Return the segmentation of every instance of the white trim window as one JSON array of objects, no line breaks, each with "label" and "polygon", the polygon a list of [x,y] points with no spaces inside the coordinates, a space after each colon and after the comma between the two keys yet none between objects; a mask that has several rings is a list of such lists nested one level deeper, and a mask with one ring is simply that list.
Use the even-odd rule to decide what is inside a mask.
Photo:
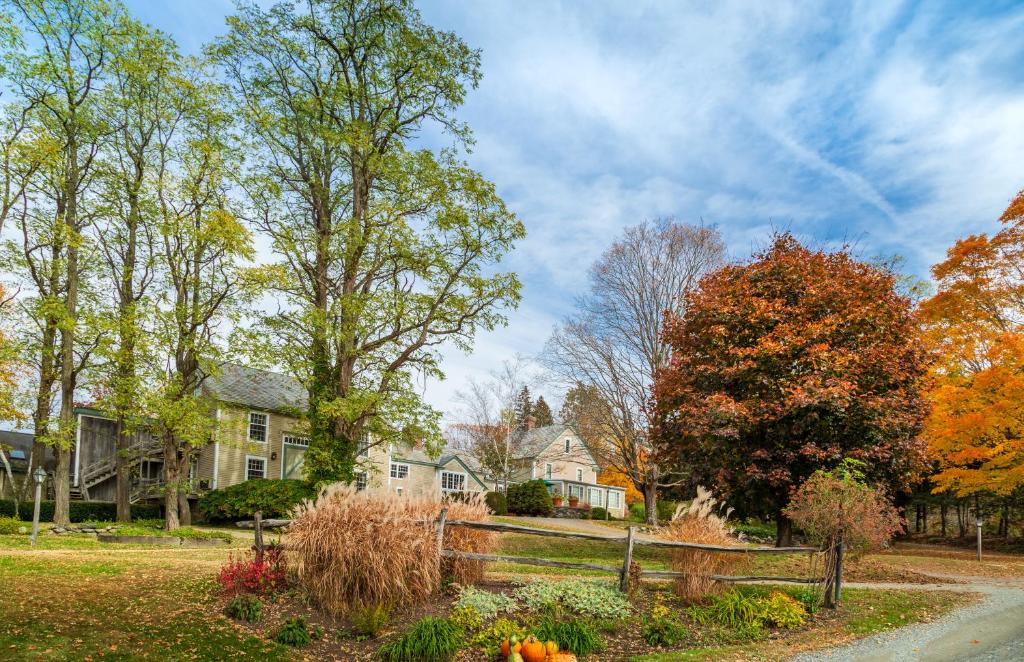
[{"label": "white trim window", "polygon": [[250,442],[261,443],[266,443],[269,421],[269,414],[262,412],[249,411],[248,439]]},{"label": "white trim window", "polygon": [[602,496],[602,490],[595,488],[589,488],[588,493],[588,502],[593,506],[601,506],[603,501]]},{"label": "white trim window", "polygon": [[391,462],[390,467],[390,478],[395,479],[403,479],[408,477],[409,471],[409,465],[395,462]]},{"label": "white trim window", "polygon": [[442,493],[447,493],[464,492],[466,484],[466,474],[458,472],[442,471],[440,477]]},{"label": "white trim window", "polygon": [[568,437],[564,442],[564,450],[565,454],[569,454],[571,450],[571,441]]},{"label": "white trim window", "polygon": [[552,479],[553,471],[553,466],[550,462],[545,465],[545,477],[548,481]]},{"label": "white trim window", "polygon": [[266,465],[267,461],[265,457],[257,456],[252,456],[246,455],[246,480],[262,479],[266,479]]},{"label": "white trim window", "polygon": [[576,480],[579,482],[583,482],[583,469],[581,468],[577,468],[576,473]]},{"label": "white trim window", "polygon": [[613,490],[609,490],[608,501],[608,509],[620,509],[620,493]]},{"label": "white trim window", "polygon": [[287,433],[283,433],[282,438],[283,444],[287,444],[293,446],[308,447],[310,442],[308,438],[303,436]]},{"label": "white trim window", "polygon": [[570,484],[568,487],[568,494],[569,498],[575,497],[582,500],[583,494],[583,488],[582,486]]},{"label": "white trim window", "polygon": [[355,472],[355,487],[357,491],[364,491],[367,487],[368,481],[366,472]]}]

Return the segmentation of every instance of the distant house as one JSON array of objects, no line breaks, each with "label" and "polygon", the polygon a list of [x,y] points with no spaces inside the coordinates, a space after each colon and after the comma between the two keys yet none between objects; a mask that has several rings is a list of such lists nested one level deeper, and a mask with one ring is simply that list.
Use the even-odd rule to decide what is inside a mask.
[{"label": "distant house", "polygon": [[[299,382],[286,375],[227,363],[202,386],[216,404],[213,414],[218,421],[218,430],[213,440],[199,451],[190,471],[190,478],[196,492],[226,487],[248,480],[301,478],[309,439],[300,415],[307,409],[307,393]],[[494,487],[484,479],[478,464],[467,454],[447,447],[435,458],[418,448],[407,450],[381,446],[362,450],[355,484],[361,489],[392,492],[408,496],[462,492],[483,492]],[[76,446],[72,458],[74,498],[109,501],[114,499],[115,473],[116,423],[96,409],[79,408]],[[128,458],[132,475],[132,501],[154,497],[163,479],[163,460],[160,442],[145,431],[137,432]]]},{"label": "distant house", "polygon": [[560,495],[568,499],[577,498],[582,503],[605,508],[614,516],[621,517],[626,514],[625,488],[598,483],[599,465],[593,453],[571,426],[561,424],[529,429],[519,444],[516,458],[523,468],[514,476],[514,483],[532,479],[543,479],[552,495]]},{"label": "distant house", "polygon": [[[31,455],[34,438],[33,434],[23,432],[0,430],[0,446],[6,454],[17,483],[17,487],[21,487],[24,474],[28,466],[28,462]],[[5,469],[0,466],[0,498],[8,498],[13,496],[15,487],[11,485]],[[44,459],[44,466],[48,469],[52,469],[55,461],[52,449],[47,449]]]}]

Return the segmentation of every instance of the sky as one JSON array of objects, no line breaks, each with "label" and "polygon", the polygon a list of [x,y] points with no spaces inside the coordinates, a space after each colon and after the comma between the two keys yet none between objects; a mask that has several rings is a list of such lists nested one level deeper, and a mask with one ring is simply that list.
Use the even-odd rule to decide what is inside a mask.
[{"label": "sky", "polygon": [[[922,278],[958,237],[995,230],[998,217],[1024,180],[1024,2],[690,2],[505,0],[435,0],[418,4],[426,23],[458,33],[470,46],[481,49],[483,78],[458,115],[473,128],[476,142],[467,162],[487,177],[526,226],[528,236],[502,266],[518,273],[524,284],[522,303],[503,329],[477,337],[474,353],[445,352],[446,382],[424,384],[425,399],[454,417],[458,390],[516,355],[537,355],[556,322],[572,312],[574,297],[587,287],[587,268],[625,227],[660,216],[718,227],[735,261],[765,246],[773,230],[787,230],[816,245],[837,246],[850,242],[862,257],[902,255],[906,270]],[[194,52],[221,31],[233,5],[229,0],[128,0],[133,14],[175,36],[184,51]],[[549,385],[544,395],[557,402],[559,393]]]}]

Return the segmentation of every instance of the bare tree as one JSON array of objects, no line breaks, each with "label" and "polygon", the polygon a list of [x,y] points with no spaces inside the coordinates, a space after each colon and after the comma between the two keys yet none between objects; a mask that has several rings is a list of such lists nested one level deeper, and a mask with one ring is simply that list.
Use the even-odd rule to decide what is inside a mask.
[{"label": "bare tree", "polygon": [[577,312],[556,329],[545,348],[542,362],[566,384],[584,387],[589,399],[582,408],[587,421],[566,421],[574,425],[605,467],[623,473],[644,495],[647,523],[657,524],[656,502],[657,488],[678,484],[680,474],[672,474],[663,467],[650,444],[652,385],[655,374],[668,362],[670,348],[662,340],[662,324],[666,311],[681,315],[685,292],[696,286],[702,275],[724,263],[725,246],[716,228],[681,224],[665,219],[630,227],[590,268],[590,291],[578,299]]},{"label": "bare tree", "polygon": [[489,379],[483,382],[470,379],[466,388],[456,393],[456,399],[463,405],[462,422],[449,427],[449,437],[459,446],[470,453],[503,490],[507,490],[511,478],[523,465],[521,458],[521,442],[526,431],[517,421],[516,406],[523,387],[527,385],[525,361],[518,356],[512,361],[504,361],[500,370],[493,371]]}]

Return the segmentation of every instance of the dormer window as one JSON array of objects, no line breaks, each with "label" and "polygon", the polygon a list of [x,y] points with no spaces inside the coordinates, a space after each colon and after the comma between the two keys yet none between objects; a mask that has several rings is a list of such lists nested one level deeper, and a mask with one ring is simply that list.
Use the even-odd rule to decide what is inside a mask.
[{"label": "dormer window", "polygon": [[570,453],[570,439],[566,438],[564,443],[565,451],[566,454]]}]

